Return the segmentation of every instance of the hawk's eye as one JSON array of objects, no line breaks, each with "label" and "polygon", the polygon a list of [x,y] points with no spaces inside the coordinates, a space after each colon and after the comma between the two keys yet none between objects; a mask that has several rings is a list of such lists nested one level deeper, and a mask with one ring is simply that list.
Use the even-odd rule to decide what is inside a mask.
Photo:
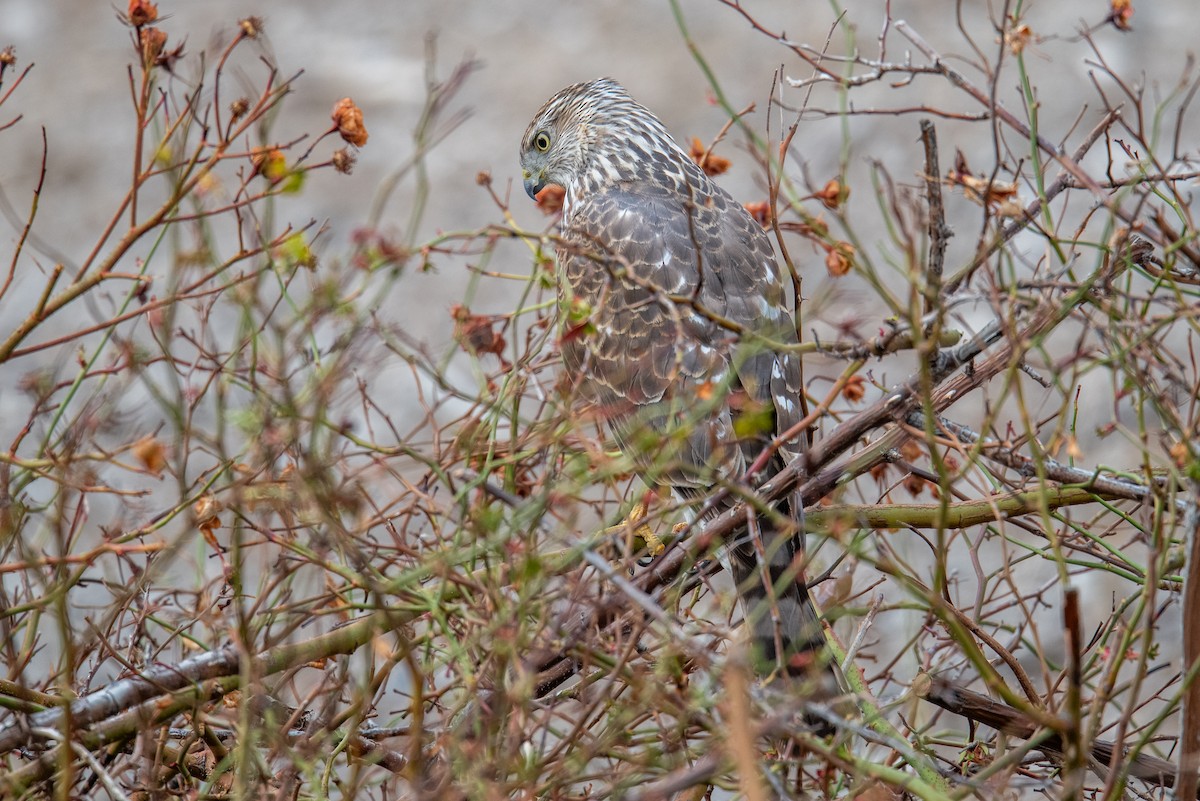
[{"label": "hawk's eye", "polygon": [[535,137],[534,142],[534,146],[538,151],[545,152],[550,148],[551,140],[549,133],[543,131],[538,133]]}]

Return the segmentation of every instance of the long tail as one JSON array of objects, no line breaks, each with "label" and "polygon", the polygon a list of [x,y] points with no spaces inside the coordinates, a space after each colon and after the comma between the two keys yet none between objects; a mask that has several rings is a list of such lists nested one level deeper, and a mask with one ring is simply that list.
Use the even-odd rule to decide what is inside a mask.
[{"label": "long tail", "polygon": [[804,579],[804,534],[779,529],[769,518],[758,517],[757,528],[744,533],[730,550],[730,564],[750,631],[756,671],[765,676],[787,677],[812,701],[826,701],[842,693],[841,673],[829,657],[821,622]]}]

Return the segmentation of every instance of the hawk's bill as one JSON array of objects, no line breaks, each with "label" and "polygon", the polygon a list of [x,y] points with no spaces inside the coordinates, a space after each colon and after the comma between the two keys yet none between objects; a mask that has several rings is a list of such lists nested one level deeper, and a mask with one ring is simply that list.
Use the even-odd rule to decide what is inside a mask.
[{"label": "hawk's bill", "polygon": [[[579,396],[608,420],[622,449],[631,455],[647,483],[667,484],[684,497],[702,501],[717,487],[737,484],[773,438],[799,422],[801,383],[798,355],[777,346],[798,342],[789,305],[792,283],[779,267],[765,230],[724,190],[715,184],[671,137],[661,122],[613,80],[602,79],[566,87],[537,112],[520,143],[524,188],[533,197],[548,183],[563,186],[562,235],[557,250],[560,315],[588,325],[562,338],[565,367],[579,379]],[[729,560],[748,621],[759,673],[811,680],[810,691],[820,698],[836,693],[834,670],[825,660],[823,631],[803,579],[802,510],[794,499],[750,522],[729,544]],[[799,454],[798,438],[783,444],[755,480],[760,482]]]}]

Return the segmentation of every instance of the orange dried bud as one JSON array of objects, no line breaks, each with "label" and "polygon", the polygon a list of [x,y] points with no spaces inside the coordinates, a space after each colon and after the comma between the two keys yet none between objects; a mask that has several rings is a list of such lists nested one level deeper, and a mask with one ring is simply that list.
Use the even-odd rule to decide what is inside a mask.
[{"label": "orange dried bud", "polygon": [[219,514],[224,505],[214,496],[210,494],[205,494],[195,502],[192,510],[198,527],[203,531],[209,532],[220,525]]},{"label": "orange dried bud", "polygon": [[1023,216],[1023,211],[1016,201],[1017,187],[1014,182],[993,181],[974,175],[969,168],[962,151],[956,153],[955,166],[947,172],[947,181],[962,187],[966,197],[974,202],[992,207],[1003,216]]},{"label": "orange dried bud", "polygon": [[855,248],[847,242],[839,242],[829,248],[825,262],[829,276],[838,277],[846,275],[850,270],[853,264],[852,258],[855,252]]},{"label": "orange dried bud", "polygon": [[1188,463],[1189,451],[1188,446],[1182,442],[1175,442],[1169,449],[1169,454],[1176,467],[1182,468]]},{"label": "orange dried bud", "polygon": [[831,179],[815,196],[823,205],[832,210],[838,209],[849,197],[849,188],[842,185],[838,179]]},{"label": "orange dried bud", "polygon": [[1001,204],[1015,196],[1017,191],[1016,183],[1010,182],[991,181],[951,170],[946,177],[950,182],[959,184],[963,187],[965,196],[975,202],[993,205]]},{"label": "orange dried bud", "polygon": [[862,376],[857,374],[849,377],[843,388],[841,393],[844,399],[852,403],[856,403],[862,400],[865,394],[865,381]]},{"label": "orange dried bud", "polygon": [[561,213],[565,196],[565,189],[557,185],[551,184],[544,187],[536,196],[536,205],[542,212],[548,216],[552,216]]},{"label": "orange dried bud", "polygon": [[363,117],[361,109],[355,105],[351,98],[347,97],[338,101],[334,106],[331,117],[341,137],[348,143],[357,147],[361,147],[365,145],[368,139],[368,133],[363,122]]},{"label": "orange dried bud", "polygon": [[493,316],[473,314],[466,306],[455,304],[450,309],[450,313],[455,322],[454,329],[454,337],[467,351],[477,356],[486,353],[496,354],[503,363],[503,352],[506,346],[505,338],[493,327],[497,321]]},{"label": "orange dried bud", "polygon": [[716,156],[709,151],[698,138],[693,138],[690,153],[692,159],[699,165],[706,175],[713,176],[722,174],[730,168],[732,162],[722,157]]},{"label": "orange dried bud", "polygon": [[153,22],[158,19],[158,10],[156,4],[145,0],[129,0],[127,11],[127,16],[129,23],[136,27],[140,27]]},{"label": "orange dried bud", "polygon": [[1127,31],[1132,30],[1131,25],[1131,18],[1134,12],[1132,5],[1132,0],[1111,0],[1111,9],[1108,19],[1118,30]]},{"label": "orange dried bud", "polygon": [[350,175],[356,162],[356,156],[347,148],[342,148],[334,152],[331,162],[334,168],[337,172]]},{"label": "orange dried bud", "polygon": [[1017,189],[1015,183],[994,181],[989,182],[984,179],[970,176],[963,176],[961,180],[966,188],[978,196],[985,196],[990,201],[1008,198],[1016,194]]},{"label": "orange dried bud", "polygon": [[752,218],[765,228],[770,225],[770,207],[768,201],[746,202],[743,205]]},{"label": "orange dried bud", "polygon": [[1067,451],[1069,457],[1076,460],[1083,458],[1083,453],[1078,443],[1077,437],[1073,434],[1068,434],[1066,439]]},{"label": "orange dried bud", "polygon": [[927,483],[924,478],[911,473],[903,480],[903,486],[907,489],[909,493],[915,497],[920,496],[927,486]]},{"label": "orange dried bud", "polygon": [[912,439],[907,439],[900,448],[900,454],[909,463],[915,462],[921,458],[924,452],[920,443]]},{"label": "orange dried bud", "polygon": [[850,269],[850,261],[841,254],[835,249],[831,249],[827,254],[825,262],[828,274],[833,277],[840,277],[846,275]]},{"label": "orange dried bud", "polygon": [[152,436],[146,436],[133,444],[131,451],[141,464],[150,472],[159,475],[166,465],[166,449],[162,441]]},{"label": "orange dried bud", "polygon": [[476,180],[477,185],[482,186],[490,186],[492,182],[492,177],[489,171],[484,170],[477,173]]},{"label": "orange dried bud", "polygon": [[6,67],[16,63],[15,49],[11,46],[7,46],[0,51],[0,72]]},{"label": "orange dried bud", "polygon": [[168,38],[166,33],[160,29],[153,27],[146,27],[141,30],[139,35],[143,62],[147,67],[155,63],[163,51]]}]

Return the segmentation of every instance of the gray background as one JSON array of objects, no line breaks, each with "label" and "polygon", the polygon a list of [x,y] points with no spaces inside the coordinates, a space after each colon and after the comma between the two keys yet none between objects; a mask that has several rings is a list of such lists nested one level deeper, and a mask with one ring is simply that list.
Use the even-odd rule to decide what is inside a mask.
[{"label": "gray background", "polygon": [[[186,34],[188,54],[213,53],[243,15],[257,14],[265,19],[268,47],[285,75],[304,69],[274,131],[279,139],[326,128],[332,103],[348,94],[363,108],[371,138],[352,177],[323,174],[312,179],[302,197],[281,203],[281,218],[330,220],[334,232],[324,253],[335,254],[361,222],[381,177],[412,154],[410,134],[424,101],[425,37],[436,32],[438,77],[468,54],[482,62],[455,102],[472,116],[429,157],[432,194],[423,232],[472,228],[499,220],[497,210],[473,180],[479,170],[490,170],[500,187],[517,178],[516,147],[529,118],[547,96],[568,83],[604,75],[616,78],[663,119],[678,138],[712,139],[727,118],[708,98],[707,84],[682,41],[667,0],[574,2],[453,0],[442,2],[205,1],[160,3],[171,46]],[[43,124],[50,144],[50,174],[35,230],[59,255],[79,260],[109,216],[130,175],[133,118],[125,70],[132,59],[129,32],[116,21],[116,3],[58,0],[0,0],[0,45],[13,44],[22,65],[37,62],[26,83],[4,108],[4,121],[22,112],[23,122],[0,135],[0,186],[22,212],[36,179]],[[755,32],[739,14],[715,0],[681,0],[691,33],[737,108],[758,103],[754,124],[761,132],[774,69],[782,65],[793,78],[810,74],[788,51]],[[1029,3],[1026,20],[1040,40],[1031,46],[1031,66],[1039,83],[1043,129],[1053,138],[1066,133],[1084,101],[1098,106],[1087,78],[1089,47],[1073,40],[1082,20],[1095,25],[1107,12],[1106,2]],[[1135,4],[1134,31],[1124,34],[1105,26],[1094,36],[1112,66],[1131,80],[1171,86],[1179,74],[1196,30],[1187,0]],[[859,117],[849,123],[855,149],[850,164],[859,171],[869,158],[883,162],[897,180],[912,183],[920,166],[916,115]],[[450,334],[445,309],[461,296],[465,273],[445,264],[438,274],[411,278],[396,301],[395,314],[424,335],[445,342]],[[824,2],[749,1],[744,5],[767,27],[819,48],[838,13]],[[950,2],[892,2],[892,17],[907,20],[961,69],[968,46],[955,29],[955,5]],[[942,102],[955,111],[980,111],[936,77],[922,77],[902,91],[880,84],[852,95],[859,108]],[[809,120],[797,135],[797,152],[817,186],[835,173],[842,137],[838,120]],[[853,2],[832,42],[832,51],[845,50],[844,31],[854,26],[863,51],[873,55],[883,18],[883,1]],[[988,125],[955,126],[942,122],[944,166],[960,146],[983,168],[991,166]],[[721,151],[737,161],[724,183],[742,200],[762,199],[761,183],[733,137]],[[998,38],[983,4],[965,3],[961,14],[977,45],[991,56]],[[519,191],[512,207],[518,222],[538,228],[546,224]],[[389,207],[383,226],[403,227],[408,214],[402,199]],[[812,107],[837,109],[833,91],[820,86],[808,100]],[[1017,78],[1011,64],[1000,85],[1012,109]],[[516,247],[500,253],[518,270],[528,251]],[[906,43],[893,30],[890,57],[902,61]],[[257,80],[259,66],[244,58],[240,66]],[[26,300],[43,283],[23,280]],[[972,231],[952,243],[969,251]],[[0,318],[14,320],[11,297]],[[789,90],[784,97],[798,103],[802,93]],[[824,274],[814,253],[814,278]],[[866,196],[870,185],[852,182]]]}]

